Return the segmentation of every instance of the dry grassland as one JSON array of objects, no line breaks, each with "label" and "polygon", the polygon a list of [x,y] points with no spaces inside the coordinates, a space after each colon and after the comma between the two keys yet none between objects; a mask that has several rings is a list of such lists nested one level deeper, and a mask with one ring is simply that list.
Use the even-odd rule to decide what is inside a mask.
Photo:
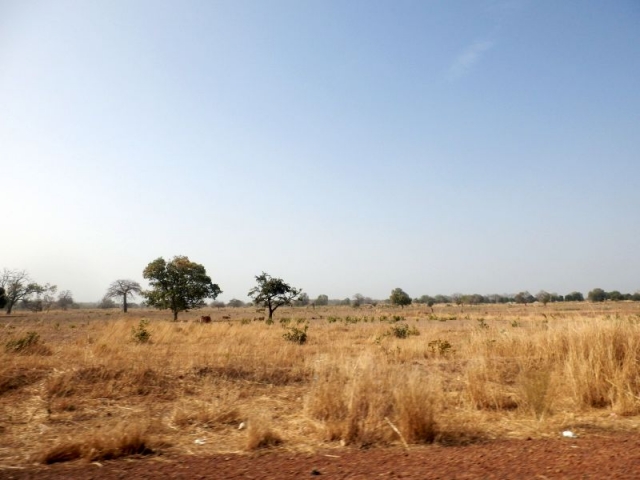
[{"label": "dry grassland", "polygon": [[[170,313],[136,310],[126,315],[115,311],[75,311],[0,317],[0,466],[58,462],[82,458],[92,461],[155,452],[204,455],[215,452],[237,452],[273,446],[300,451],[346,446],[416,445],[426,443],[459,444],[497,438],[557,437],[564,428],[582,434],[592,431],[637,429],[640,410],[640,304],[625,303],[504,306],[445,307],[371,308],[332,307],[280,309],[273,325],[266,325],[254,308],[209,310],[181,314],[181,322],[172,322]],[[307,341],[302,345],[283,339],[283,334],[308,324]],[[143,319],[150,337],[148,343],[135,340]],[[192,321],[201,315],[211,315],[213,322],[207,325]]]}]

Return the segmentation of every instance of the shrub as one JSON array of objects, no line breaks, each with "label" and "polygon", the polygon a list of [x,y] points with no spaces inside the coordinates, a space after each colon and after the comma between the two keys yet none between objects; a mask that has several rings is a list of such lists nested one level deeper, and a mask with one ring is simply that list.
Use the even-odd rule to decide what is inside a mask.
[{"label": "shrub", "polygon": [[397,324],[390,327],[389,333],[397,338],[403,339],[413,335],[418,335],[420,334],[419,330],[415,327],[411,328],[405,323]]},{"label": "shrub", "polygon": [[145,319],[141,319],[137,327],[132,327],[132,336],[134,341],[141,344],[150,342],[151,334],[147,329],[147,327],[149,324],[149,320]]},{"label": "shrub", "polygon": [[428,342],[428,347],[433,354],[437,353],[441,355],[445,355],[452,350],[452,345],[446,340],[442,340],[439,339]]},{"label": "shrub", "polygon": [[284,339],[301,345],[307,342],[307,333],[308,325],[305,325],[304,329],[300,329],[296,327],[291,327],[286,330],[288,331],[284,333],[283,336]]}]

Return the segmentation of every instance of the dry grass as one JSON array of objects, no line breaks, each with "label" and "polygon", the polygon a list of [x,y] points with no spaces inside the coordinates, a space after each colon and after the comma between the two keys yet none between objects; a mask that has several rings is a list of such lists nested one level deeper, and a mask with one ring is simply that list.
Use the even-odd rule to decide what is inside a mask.
[{"label": "dry grass", "polygon": [[[205,453],[252,450],[284,444],[287,448],[311,450],[321,445],[453,444],[492,438],[556,435],[563,428],[631,429],[640,413],[640,305],[625,303],[596,305],[504,306],[449,307],[393,309],[386,307],[352,309],[347,307],[282,309],[274,325],[252,320],[258,315],[252,308],[211,310],[190,314],[193,319],[210,314],[213,323],[173,322],[165,312],[137,311],[126,316],[115,312],[93,311],[53,312],[0,319],[0,433],[0,463],[19,465],[34,459],[46,463],[79,459],[103,459],[142,454],[160,449],[178,453]],[[308,339],[303,346],[283,339],[285,328],[308,323]],[[140,344],[131,334],[145,320],[152,341]],[[420,335],[397,336],[391,327],[400,325]]]}]

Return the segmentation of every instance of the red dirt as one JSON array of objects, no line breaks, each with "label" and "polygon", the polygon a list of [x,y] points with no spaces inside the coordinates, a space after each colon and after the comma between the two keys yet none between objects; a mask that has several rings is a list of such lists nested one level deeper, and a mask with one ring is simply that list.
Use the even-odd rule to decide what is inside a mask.
[{"label": "red dirt", "polygon": [[22,469],[0,467],[0,479],[28,479],[153,479],[157,478],[195,480],[200,479],[291,479],[311,478],[330,479],[367,479],[374,478],[397,479],[629,479],[640,478],[640,436],[626,433],[570,439],[505,440],[467,446],[446,447],[442,446],[413,447],[408,451],[395,448],[360,450],[331,450],[310,455],[279,450],[264,451],[256,454],[224,454],[204,457],[192,456],[172,457],[163,455],[137,459],[124,459],[96,464],[78,462],[48,466],[35,466]]}]

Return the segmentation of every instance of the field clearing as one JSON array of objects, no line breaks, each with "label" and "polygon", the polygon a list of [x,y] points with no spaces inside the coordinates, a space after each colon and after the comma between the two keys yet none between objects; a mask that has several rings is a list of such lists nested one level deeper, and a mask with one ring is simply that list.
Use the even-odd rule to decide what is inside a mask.
[{"label": "field clearing", "polygon": [[[636,431],[640,420],[640,304],[629,302],[593,304],[586,302],[527,306],[503,305],[412,307],[305,307],[278,309],[273,325],[268,325],[254,308],[207,309],[180,314],[180,321],[172,323],[170,312],[132,310],[126,315],[114,310],[82,310],[0,316],[0,465],[13,466],[79,459],[100,460],[154,451],[178,455],[244,452],[273,446],[298,452],[347,446],[408,446],[430,443],[455,445],[502,438],[557,437],[566,429],[585,436],[595,432]],[[308,340],[302,345],[287,340],[282,335],[307,326]],[[133,334],[142,326],[150,335],[150,342],[138,342]],[[196,323],[201,315],[211,315],[213,323]]]}]

